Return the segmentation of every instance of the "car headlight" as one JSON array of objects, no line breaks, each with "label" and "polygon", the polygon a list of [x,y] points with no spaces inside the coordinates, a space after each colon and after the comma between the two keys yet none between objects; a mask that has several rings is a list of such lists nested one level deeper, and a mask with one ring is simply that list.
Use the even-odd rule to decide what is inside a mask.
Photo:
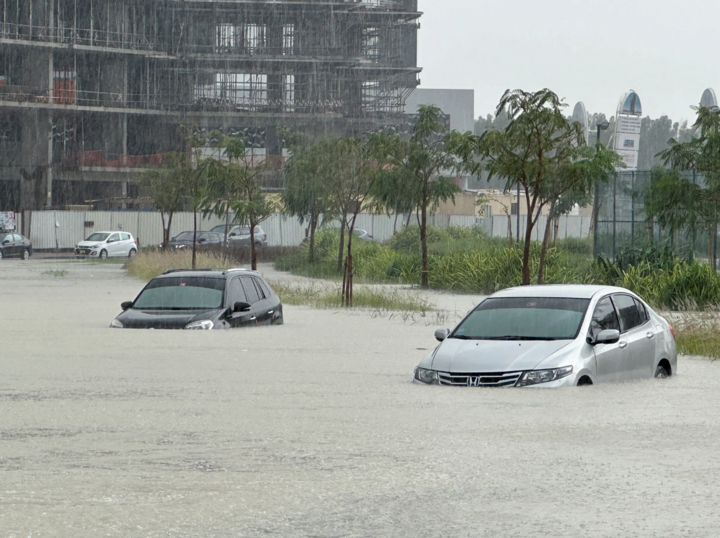
[{"label": "car headlight", "polygon": [[214,325],[213,321],[209,320],[201,320],[197,321],[194,321],[186,325],[183,329],[194,330],[208,330],[213,329]]},{"label": "car headlight", "polygon": [[423,383],[430,384],[438,384],[438,372],[436,371],[418,367],[415,371],[415,379]]},{"label": "car headlight", "polygon": [[124,328],[124,326],[122,322],[116,319],[115,319],[111,322],[110,327],[111,328]]},{"label": "car headlight", "polygon": [[519,384],[521,386],[526,386],[550,382],[566,377],[571,374],[573,370],[573,366],[566,366],[561,368],[527,371],[522,377]]},{"label": "car headlight", "polygon": [[91,246],[88,248],[94,249],[98,248],[100,245],[98,244],[96,244]]}]

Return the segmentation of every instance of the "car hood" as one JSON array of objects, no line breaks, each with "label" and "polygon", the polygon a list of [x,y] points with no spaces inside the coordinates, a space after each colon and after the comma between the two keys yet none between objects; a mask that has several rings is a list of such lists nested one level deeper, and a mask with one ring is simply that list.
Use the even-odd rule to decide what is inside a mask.
[{"label": "car hood", "polygon": [[87,248],[97,245],[104,244],[104,241],[80,241],[77,245],[78,247],[82,247]]},{"label": "car hood", "polygon": [[183,329],[188,323],[198,320],[211,320],[216,321],[224,309],[214,309],[201,311],[195,310],[170,311],[168,310],[142,310],[131,308],[119,315],[116,319],[122,322],[125,328],[164,329]]},{"label": "car hood", "polygon": [[571,340],[535,341],[505,341],[483,340],[466,340],[447,338],[439,347],[432,362],[432,369],[447,372],[501,372],[530,370],[549,357],[572,342]]}]

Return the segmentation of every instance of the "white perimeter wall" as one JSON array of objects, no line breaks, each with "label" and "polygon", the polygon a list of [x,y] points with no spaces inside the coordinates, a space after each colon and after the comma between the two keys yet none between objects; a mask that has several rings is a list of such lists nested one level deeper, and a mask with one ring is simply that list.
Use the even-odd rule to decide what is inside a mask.
[{"label": "white perimeter wall", "polygon": [[[33,211],[25,213],[25,227],[19,221],[18,228],[26,232],[35,249],[69,249],[93,232],[120,230],[127,231],[137,238],[141,246],[158,245],[162,242],[162,221],[159,213],[143,211]],[[276,214],[260,225],[268,235],[268,245],[273,246],[298,246],[305,236],[305,228],[297,219]],[[442,227],[453,226],[482,228],[487,234],[496,237],[508,237],[508,220],[506,215],[497,215],[487,219],[478,219],[467,216],[434,215],[429,218],[430,225]],[[405,226],[407,218],[400,214],[397,218],[384,215],[360,214],[355,228],[367,230],[379,241],[385,241]],[[590,217],[570,216],[560,218],[559,238],[576,237],[587,237],[590,233]],[[193,228],[193,214],[188,212],[174,214],[171,230],[171,236]],[[225,221],[216,217],[204,218],[198,213],[198,230],[206,230]],[[544,232],[545,220],[542,216],[534,229],[533,240],[539,240]],[[520,237],[524,238],[525,217],[520,218]],[[516,217],[512,215],[512,234],[516,236]],[[410,225],[417,225],[414,214],[410,220]],[[334,222],[329,225],[337,227],[340,223]]]}]

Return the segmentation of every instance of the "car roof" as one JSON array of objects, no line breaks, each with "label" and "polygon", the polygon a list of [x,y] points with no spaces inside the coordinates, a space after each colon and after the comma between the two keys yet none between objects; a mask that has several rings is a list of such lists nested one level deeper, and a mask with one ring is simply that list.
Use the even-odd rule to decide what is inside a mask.
[{"label": "car roof", "polygon": [[557,284],[553,285],[545,285],[523,286],[505,289],[490,296],[496,298],[529,297],[544,297],[567,298],[590,299],[597,295],[604,295],[610,293],[628,293],[633,294],[629,290],[622,288],[610,286],[596,285],[578,285]]},{"label": "car roof", "polygon": [[221,278],[226,278],[240,274],[246,274],[262,278],[260,274],[256,271],[249,270],[244,268],[234,268],[226,270],[218,269],[174,269],[166,271],[155,278],[179,277],[190,277]]},{"label": "car roof", "polygon": [[131,233],[123,230],[114,230],[112,231],[97,231],[91,232],[90,236],[91,235],[97,233],[105,233],[109,234],[116,233]]}]

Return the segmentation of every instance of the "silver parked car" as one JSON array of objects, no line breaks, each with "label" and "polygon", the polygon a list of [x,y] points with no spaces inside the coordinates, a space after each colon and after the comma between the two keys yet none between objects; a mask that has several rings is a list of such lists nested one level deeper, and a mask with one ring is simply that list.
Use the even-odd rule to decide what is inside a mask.
[{"label": "silver parked car", "polygon": [[104,232],[94,232],[83,241],[78,242],[74,250],[75,256],[80,258],[85,257],[104,259],[111,257],[134,257],[137,253],[138,248],[137,242],[130,233],[115,231],[108,231]]},{"label": "silver parked car", "polygon": [[[241,246],[250,247],[250,226],[234,225],[227,227],[228,233],[228,244],[230,247],[237,246]],[[254,240],[257,247],[267,247],[267,235],[259,225],[254,227]],[[213,227],[210,231],[222,234],[224,238],[226,226],[221,224]]]},{"label": "silver parked car", "polygon": [[441,343],[435,350],[422,360],[415,371],[414,381],[430,384],[466,386],[527,386],[560,387],[670,376],[676,373],[677,363],[676,344],[672,327],[635,294],[623,288],[585,285],[547,285],[512,288],[497,293],[480,302],[453,330],[439,329],[434,334]]}]

